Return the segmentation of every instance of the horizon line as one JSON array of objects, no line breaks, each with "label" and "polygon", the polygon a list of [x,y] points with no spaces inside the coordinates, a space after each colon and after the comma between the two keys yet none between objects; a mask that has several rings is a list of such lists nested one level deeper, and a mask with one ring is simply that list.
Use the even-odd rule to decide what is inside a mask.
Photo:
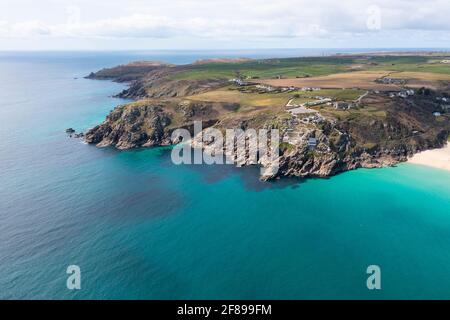
[{"label": "horizon line", "polygon": [[9,52],[136,52],[143,51],[147,52],[176,51],[192,52],[205,51],[252,51],[275,50],[351,50],[374,50],[378,51],[389,50],[396,50],[403,51],[407,50],[416,51],[421,51],[428,50],[434,52],[443,52],[449,50],[450,52],[450,47],[314,47],[292,48],[286,48],[268,47],[266,48],[221,48],[213,49],[209,48],[187,49],[178,48],[166,49],[159,48],[157,49],[85,49],[0,49],[0,53]]}]

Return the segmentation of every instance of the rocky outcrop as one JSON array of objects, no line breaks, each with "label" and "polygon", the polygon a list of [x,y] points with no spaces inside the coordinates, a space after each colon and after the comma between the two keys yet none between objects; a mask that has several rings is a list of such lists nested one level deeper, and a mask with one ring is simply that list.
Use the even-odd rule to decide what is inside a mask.
[{"label": "rocky outcrop", "polygon": [[112,146],[122,150],[144,147],[167,145],[171,144],[171,135],[174,130],[181,128],[186,129],[193,134],[193,125],[194,121],[201,121],[203,128],[207,128],[217,123],[217,118],[225,112],[231,112],[228,108],[228,104],[186,101],[173,99],[165,100],[151,100],[145,100],[116,107],[106,118],[103,123],[89,130],[85,135],[85,141],[91,144],[95,144],[100,147]]},{"label": "rocky outcrop", "polygon": [[85,135],[86,142],[102,147],[109,146],[114,146],[120,150],[170,144],[170,136],[166,129],[171,123],[171,117],[163,109],[161,105],[141,105],[132,107],[121,106],[112,111],[107,117],[105,122],[88,131]]}]

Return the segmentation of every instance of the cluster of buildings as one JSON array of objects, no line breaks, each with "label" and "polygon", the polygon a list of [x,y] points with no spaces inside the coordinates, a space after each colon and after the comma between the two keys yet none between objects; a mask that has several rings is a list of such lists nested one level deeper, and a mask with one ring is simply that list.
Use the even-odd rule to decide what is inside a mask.
[{"label": "cluster of buildings", "polygon": [[247,82],[240,78],[232,78],[234,79],[230,79],[229,82],[231,82],[239,86],[246,86],[250,84],[248,83]]},{"label": "cluster of buildings", "polygon": [[375,82],[383,84],[387,84],[402,85],[406,84],[406,81],[403,79],[398,79],[386,77],[382,77],[384,78],[377,79]]},{"label": "cluster of buildings", "polygon": [[304,103],[304,106],[307,107],[315,106],[320,105],[325,103],[329,103],[333,100],[329,98],[322,98],[322,99],[315,101],[308,102]]},{"label": "cluster of buildings", "polygon": [[285,87],[281,88],[281,92],[291,92],[296,90],[296,88],[292,86],[288,87]]},{"label": "cluster of buildings", "polygon": [[312,132],[309,128],[305,130],[305,128],[299,130],[295,130],[291,128],[287,130],[283,136],[283,142],[286,142],[293,145],[297,145],[302,144],[306,142],[306,143],[310,151],[314,151],[319,144],[319,140],[316,137],[312,136]]},{"label": "cluster of buildings", "polygon": [[351,102],[335,102],[334,101],[333,106],[335,109],[344,110],[348,110],[355,107],[356,105],[355,103]]},{"label": "cluster of buildings", "polygon": [[445,103],[450,102],[450,98],[442,97],[437,97],[436,99],[437,101],[441,101]]},{"label": "cluster of buildings", "polygon": [[440,107],[442,112],[437,112],[439,111],[432,113],[436,116],[441,116],[442,113],[449,113],[450,111],[450,98],[444,97],[437,97],[436,100],[440,102]]},{"label": "cluster of buildings", "polygon": [[267,85],[259,84],[254,87],[260,91],[265,92],[273,92],[277,90],[277,88]]},{"label": "cluster of buildings", "polygon": [[414,90],[410,89],[411,90],[406,90],[398,92],[394,92],[390,93],[390,97],[392,98],[396,97],[407,98],[411,96],[414,96],[415,93]]},{"label": "cluster of buildings", "polygon": [[305,124],[319,124],[324,122],[326,120],[318,113],[311,115],[305,117],[301,119],[301,122]]},{"label": "cluster of buildings", "polygon": [[255,90],[256,91],[260,93],[272,93],[291,92],[297,90],[297,88],[291,86],[289,87],[274,87],[269,85],[261,84],[257,84],[250,82],[248,82],[238,78],[235,78],[228,81],[238,86],[243,87],[250,87],[250,85],[252,90],[253,90],[253,85]]},{"label": "cluster of buildings", "polygon": [[255,90],[256,88],[258,92],[263,93],[272,93],[287,92],[291,92],[296,90],[296,88],[291,86],[292,87],[275,87],[268,85],[261,84],[257,84],[256,86],[255,84]]},{"label": "cluster of buildings", "polygon": [[301,88],[301,91],[311,92],[315,91],[319,91],[322,89],[320,88],[306,87],[302,87],[304,88]]},{"label": "cluster of buildings", "polygon": [[316,149],[315,148],[317,145],[317,139],[314,137],[310,137],[312,138],[308,138],[308,146],[310,150]]}]

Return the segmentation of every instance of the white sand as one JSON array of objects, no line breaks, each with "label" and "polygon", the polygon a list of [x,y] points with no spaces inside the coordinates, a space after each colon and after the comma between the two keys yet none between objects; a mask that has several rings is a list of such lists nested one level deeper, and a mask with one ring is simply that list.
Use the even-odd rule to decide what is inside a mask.
[{"label": "white sand", "polygon": [[450,171],[450,144],[449,142],[445,148],[439,149],[430,150],[419,153],[413,156],[409,161],[411,163],[429,166]]}]

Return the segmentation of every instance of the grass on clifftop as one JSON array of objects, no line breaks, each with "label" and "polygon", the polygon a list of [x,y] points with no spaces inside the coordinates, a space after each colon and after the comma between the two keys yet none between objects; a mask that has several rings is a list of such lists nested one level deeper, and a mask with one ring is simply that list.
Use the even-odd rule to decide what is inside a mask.
[{"label": "grass on clifftop", "polygon": [[333,116],[339,120],[356,120],[362,118],[384,119],[387,116],[386,111],[371,105],[371,106],[356,108],[348,110],[339,110],[332,107],[325,107],[320,109],[320,112],[324,114]]},{"label": "grass on clifftop", "polygon": [[365,90],[351,89],[326,89],[314,92],[298,91],[279,93],[268,93],[246,92],[242,92],[233,86],[228,86],[223,88],[187,97],[187,100],[211,102],[219,102],[236,103],[244,107],[259,107],[263,106],[284,107],[290,99],[294,99],[293,104],[304,104],[302,103],[317,101],[316,97],[330,98],[337,101],[348,100],[355,100],[365,93]]},{"label": "grass on clifftop", "polygon": [[392,56],[363,58],[365,57],[311,57],[255,60],[240,62],[236,62],[197,64],[191,65],[188,70],[184,70],[169,77],[172,79],[179,80],[197,80],[219,78],[224,78],[228,79],[236,77],[238,73],[245,78],[256,78],[267,79],[279,77],[288,78],[321,76],[344,72],[349,72],[357,70],[382,70],[398,72],[406,71],[409,72],[424,72],[450,75],[450,64],[441,63],[441,58],[433,58],[421,56],[406,56],[398,57]]},{"label": "grass on clifftop", "polygon": [[371,67],[371,69],[376,70],[382,70],[402,72],[417,72],[430,73],[445,74],[450,75],[450,64],[441,63],[442,60],[449,59],[442,56],[442,59],[431,59],[430,57],[416,56],[407,56],[405,57],[375,57],[370,60],[373,63],[377,63],[377,65]]},{"label": "grass on clifftop", "polygon": [[292,96],[292,94],[288,93],[266,93],[262,94],[256,93],[244,93],[230,87],[225,87],[220,89],[211,91],[204,93],[192,96],[185,98],[194,101],[217,102],[221,102],[236,103],[244,107],[256,107],[263,106],[284,107]]},{"label": "grass on clifftop", "polygon": [[280,76],[285,77],[294,77],[317,76],[331,74],[340,72],[344,72],[353,61],[353,59],[329,57],[325,58],[297,58],[257,60],[243,62],[225,63],[212,63],[196,65],[192,65],[190,70],[183,71],[172,76],[171,79],[182,80],[196,80],[218,78],[232,78],[237,76],[237,73],[244,77],[253,78],[272,78]]},{"label": "grass on clifftop", "polygon": [[334,100],[345,101],[356,100],[366,92],[365,90],[355,89],[321,89],[323,90],[313,92],[301,91],[297,91],[293,92],[294,95],[298,95],[301,97],[314,97],[318,96],[326,98],[330,98]]}]

